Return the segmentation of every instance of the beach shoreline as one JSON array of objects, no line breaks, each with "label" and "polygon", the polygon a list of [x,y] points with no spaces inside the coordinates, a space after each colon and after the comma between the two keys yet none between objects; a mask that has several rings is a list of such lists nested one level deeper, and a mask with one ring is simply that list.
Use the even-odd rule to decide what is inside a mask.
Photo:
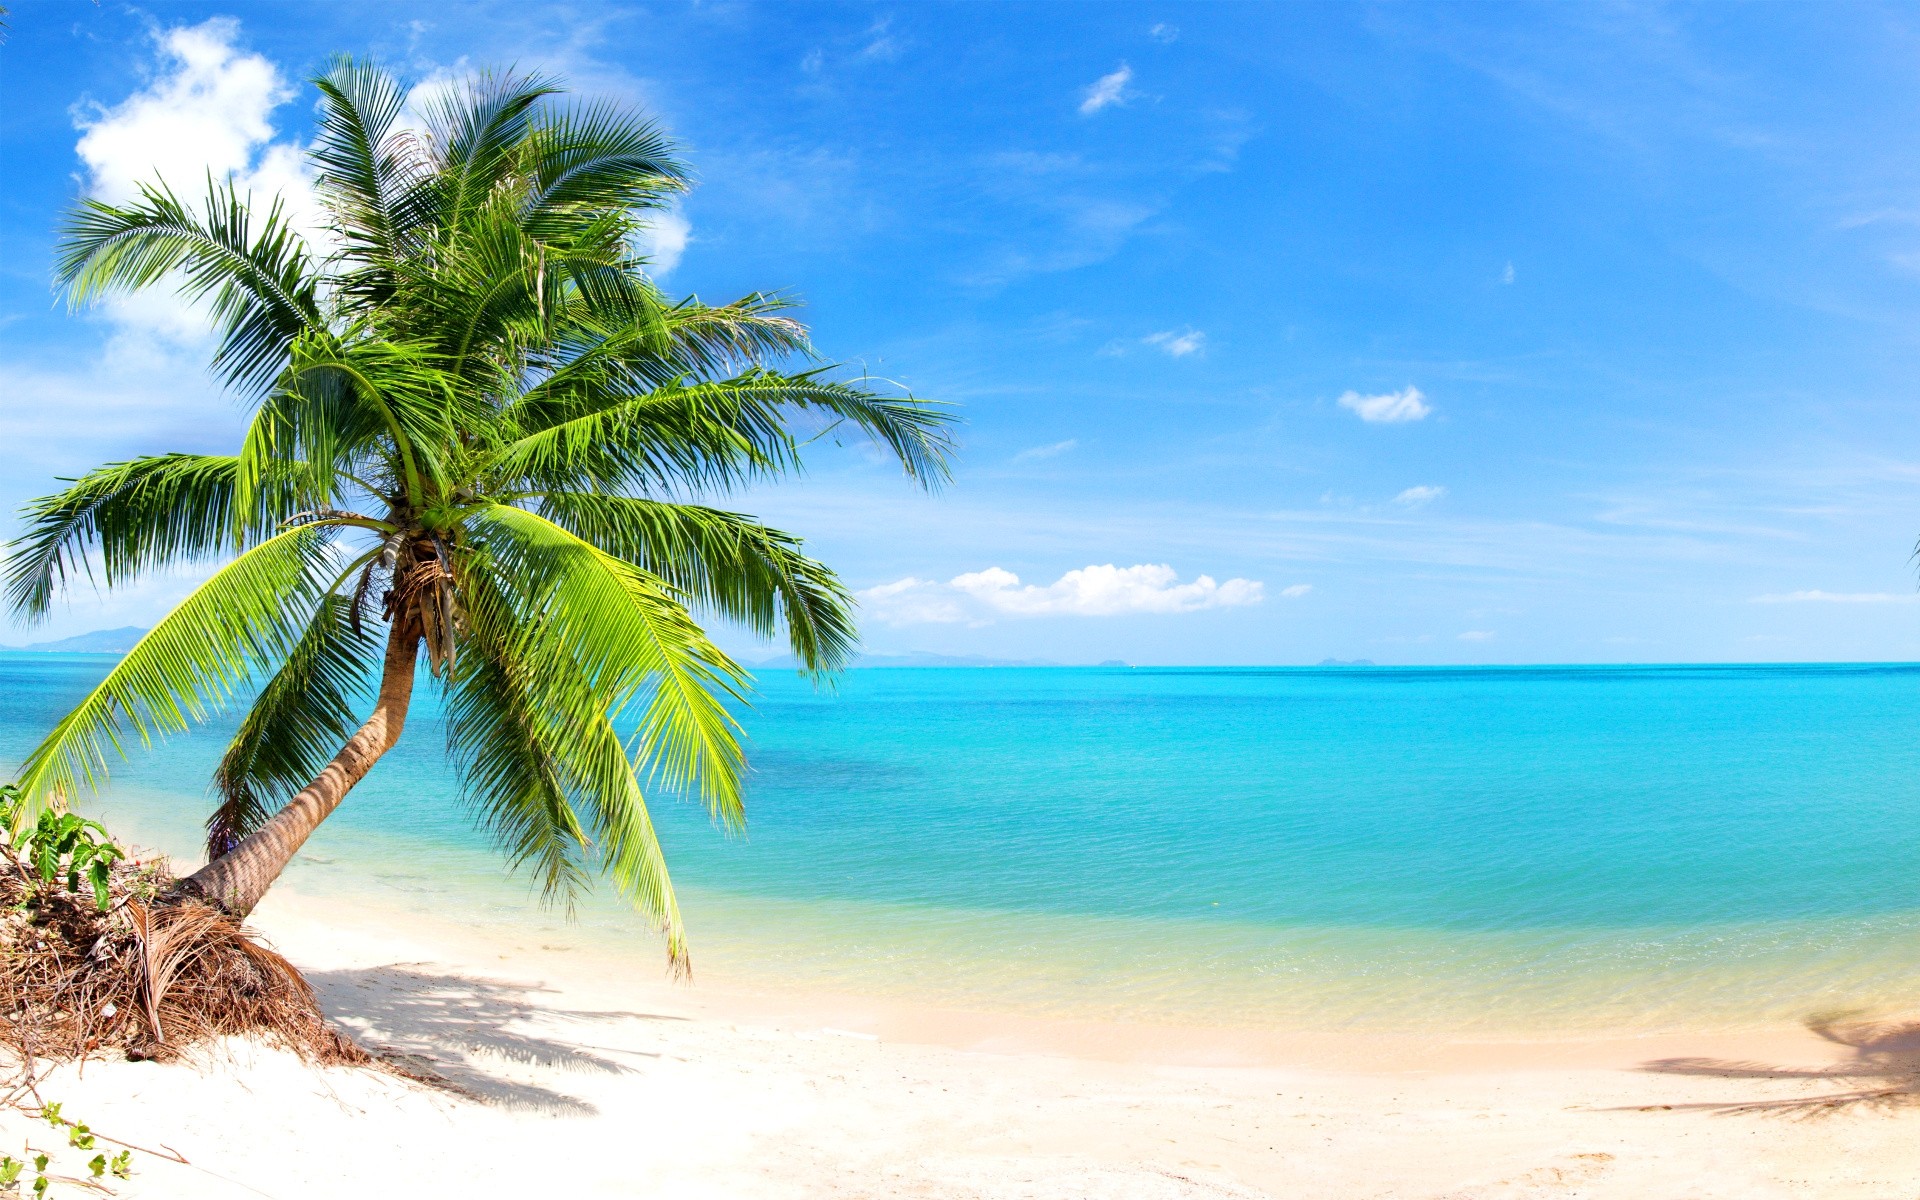
[{"label": "beach shoreline", "polygon": [[[277,1051],[231,1044],[193,1064],[101,1062],[55,1069],[41,1091],[106,1134],[188,1159],[143,1154],[122,1194],[136,1196],[518,1195],[720,1197],[911,1196],[944,1198],[1141,1197],[1885,1197],[1920,1175],[1920,1155],[1902,1117],[1920,1070],[1920,1039],[1892,1018],[1852,1046],[1795,1027],[1552,1040],[1230,1031],[1048,1020],[797,991],[751,991],[727,980],[668,981],[659,961],[540,947],[532,927],[481,931],[450,920],[281,889],[255,915],[260,933],[306,971],[335,1020],[404,1071],[443,1078],[435,1088],[383,1071],[308,1068]],[[0,1139],[32,1139],[30,1123],[6,1113]]]}]

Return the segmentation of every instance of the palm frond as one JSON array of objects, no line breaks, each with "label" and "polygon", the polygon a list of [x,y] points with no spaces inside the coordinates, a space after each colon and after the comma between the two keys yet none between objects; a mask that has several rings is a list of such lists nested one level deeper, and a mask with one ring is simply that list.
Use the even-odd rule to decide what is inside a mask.
[{"label": "palm frond", "polygon": [[406,103],[406,89],[388,72],[371,63],[339,55],[313,82],[321,94],[319,126],[312,150],[318,186],[345,257],[354,263],[341,287],[363,303],[378,304],[392,293],[396,263],[412,245],[420,215],[421,191],[430,171],[411,133],[394,127]]},{"label": "palm frond", "polygon": [[322,597],[308,626],[279,669],[259,692],[214,773],[212,786],[219,803],[206,824],[209,861],[225,853],[266,820],[269,806],[278,806],[309,783],[353,733],[357,722],[353,706],[366,690],[379,644],[351,619],[351,601],[336,594]]},{"label": "palm frond", "polygon": [[486,473],[536,492],[658,490],[676,485],[720,489],[797,467],[801,446],[788,418],[791,411],[812,412],[855,426],[894,454],[910,477],[930,488],[945,480],[951,451],[950,416],[943,406],[908,395],[894,395],[823,377],[823,370],[792,374],[756,369],[729,380],[657,389],[638,397],[588,395],[553,399],[556,406],[571,400],[578,413],[506,443],[486,465]]},{"label": "palm frond", "polygon": [[[465,653],[448,676],[445,711],[448,753],[461,779],[464,798],[515,868],[531,868],[546,900],[571,903],[586,879],[587,838],[569,801],[560,749],[553,744],[550,707],[531,685],[527,665],[513,656],[512,633],[498,629],[485,617],[503,607],[474,594],[468,601],[473,630]],[[488,590],[484,579],[470,583],[476,594]],[[514,620],[511,610],[501,616]]]},{"label": "palm frond", "polygon": [[299,511],[311,492],[308,475],[296,461],[276,460],[266,466],[252,503],[243,508],[235,502],[239,460],[232,456],[165,454],[109,464],[75,480],[64,491],[32,502],[22,511],[27,529],[6,548],[7,601],[16,615],[36,620],[46,615],[55,593],[76,573],[90,574],[96,555],[107,587],[119,585],[156,566],[201,560],[256,540]]},{"label": "palm frond", "polygon": [[784,630],[794,654],[806,670],[818,674],[845,668],[858,644],[853,598],[828,567],[802,553],[800,540],[742,514],[696,505],[587,493],[562,493],[541,497],[541,513],[586,541],[653,574],[702,607],[768,638]]},{"label": "palm frond", "polygon": [[539,515],[503,504],[477,508],[465,525],[471,572],[490,571],[500,592],[516,597],[526,646],[517,656],[541,662],[556,654],[571,662],[609,717],[617,717],[636,700],[642,705],[633,742],[635,759],[668,789],[693,788],[716,818],[733,825],[742,820],[741,783],[744,761],[736,725],[721,697],[739,697],[748,681],[744,671],[715,646],[666,585],[649,573],[599,549]]},{"label": "palm frond", "polygon": [[145,743],[186,729],[224,706],[244,683],[292,651],[323,588],[320,575],[328,559],[328,531],[302,526],[277,535],[246,551],[204,583],[150,630],[24,760],[18,781],[29,817],[54,794],[72,794],[83,783],[94,790],[107,778],[109,753],[124,755],[128,727]]},{"label": "palm frond", "polygon": [[205,214],[192,213],[165,185],[142,185],[138,201],[122,206],[87,198],[67,217],[56,272],[74,304],[83,304],[110,293],[140,290],[171,279],[187,299],[206,302],[222,336],[212,366],[232,384],[253,390],[264,386],[276,375],[288,346],[303,332],[323,327],[316,299],[317,285],[305,247],[276,197],[256,236],[250,199],[240,194],[231,180],[222,186],[209,179]]},{"label": "palm frond", "polygon": [[548,899],[571,898],[584,879],[585,856],[590,852],[634,905],[660,922],[672,966],[684,971],[688,962],[684,927],[665,861],[633,764],[609,716],[606,698],[597,695],[560,641],[525,638],[518,607],[494,585],[488,571],[465,574],[474,651],[449,683],[449,751],[460,766],[467,798],[513,862],[533,865]]},{"label": "palm frond", "polygon": [[687,171],[673,142],[657,124],[616,105],[595,104],[573,107],[544,115],[533,127],[526,141],[524,170],[530,178],[530,190],[521,207],[522,222],[537,236],[550,239],[564,231],[549,227],[557,216],[612,210],[628,210],[659,206],[665,197],[687,189]]},{"label": "palm frond", "polygon": [[442,229],[459,226],[491,193],[509,169],[533,125],[535,105],[543,98],[561,91],[557,84],[543,76],[483,73],[423,105],[437,167],[439,190],[434,217]]}]

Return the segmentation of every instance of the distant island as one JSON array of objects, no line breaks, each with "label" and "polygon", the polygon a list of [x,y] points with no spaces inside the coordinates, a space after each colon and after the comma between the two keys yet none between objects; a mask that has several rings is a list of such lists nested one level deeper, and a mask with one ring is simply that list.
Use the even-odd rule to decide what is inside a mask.
[{"label": "distant island", "polygon": [[[1045,660],[1004,659],[978,656],[946,655],[923,652],[910,652],[902,655],[863,654],[855,656],[850,665],[858,668],[983,667],[1057,667],[1063,664]],[[749,664],[752,668],[764,670],[799,669],[800,663],[791,655],[780,656]]]},{"label": "distant island", "polygon": [[94,631],[56,640],[32,643],[24,646],[0,646],[0,650],[21,652],[60,653],[127,653],[147,631],[145,628],[129,626],[115,629]]}]

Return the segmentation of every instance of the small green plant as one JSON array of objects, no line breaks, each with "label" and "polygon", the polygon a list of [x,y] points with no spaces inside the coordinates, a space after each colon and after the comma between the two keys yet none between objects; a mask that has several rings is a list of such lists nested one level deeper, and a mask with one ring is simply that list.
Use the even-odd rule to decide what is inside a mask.
[{"label": "small green plant", "polygon": [[[97,1182],[109,1174],[118,1179],[129,1180],[132,1175],[132,1151],[123,1150],[109,1158],[102,1150],[85,1163],[89,1173],[89,1180],[48,1173],[54,1164],[52,1154],[44,1151],[34,1153],[31,1162],[35,1172],[29,1190],[35,1197],[45,1197],[54,1181],[89,1184],[96,1190],[106,1190]],[[22,1110],[44,1121],[55,1130],[65,1130],[69,1146],[82,1151],[96,1149],[97,1136],[88,1125],[65,1117],[60,1102],[45,1103],[36,1111],[30,1108]],[[0,1196],[17,1196],[26,1164],[10,1156],[0,1157]]]},{"label": "small green plant", "polygon": [[51,884],[64,872],[68,891],[80,892],[82,874],[89,880],[98,909],[105,911],[110,905],[109,884],[112,864],[125,858],[124,852],[107,837],[105,829],[95,822],[72,813],[42,812],[34,831],[28,836],[28,854],[42,880]]},{"label": "small green plant", "polygon": [[[102,825],[72,813],[49,810],[41,813],[35,826],[20,839],[15,849],[21,851],[44,883],[53,884],[64,875],[67,890],[79,893],[83,876],[91,887],[97,907],[104,912],[110,905],[111,865],[126,858],[125,852],[109,839]],[[22,818],[21,795],[14,785],[0,785],[0,831],[11,844]]]}]

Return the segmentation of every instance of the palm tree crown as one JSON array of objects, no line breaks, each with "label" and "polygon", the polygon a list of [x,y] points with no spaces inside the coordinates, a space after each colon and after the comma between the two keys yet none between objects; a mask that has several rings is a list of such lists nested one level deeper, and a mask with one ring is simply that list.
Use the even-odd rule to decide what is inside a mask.
[{"label": "palm tree crown", "polygon": [[[859,429],[926,486],[944,478],[950,420],[942,407],[823,368],[779,369],[812,353],[784,298],[756,293],[720,307],[663,296],[634,246],[648,218],[688,185],[672,144],[654,124],[612,106],[567,105],[543,78],[486,75],[416,108],[391,74],[344,58],[319,77],[320,130],[312,152],[328,250],[309,247],[278,202],[262,218],[231,184],[210,184],[203,209],[156,183],[126,206],[87,200],[69,218],[59,272],[76,303],[118,291],[172,285],[210,310],[220,334],[214,369],[254,407],[236,455],[163,454],[105,466],[31,506],[6,562],[8,599],[17,614],[38,618],[77,572],[117,586],[163,564],[231,558],[136,646],[23,763],[19,781],[30,807],[104,780],[110,753],[178,731],[245,695],[251,704],[217,770],[206,866],[185,883],[239,913],[250,910],[304,839],[399,735],[421,652],[443,690],[449,747],[466,799],[514,861],[534,869],[549,896],[569,897],[597,866],[664,926],[673,963],[686,959],[680,920],[641,786],[693,791],[722,823],[740,822],[743,755],[723,700],[748,681],[696,621],[702,613],[785,638],[808,671],[836,670],[856,643],[850,595],[792,536],[695,499],[795,470],[805,422]],[[377,679],[373,715],[355,717]]]}]

